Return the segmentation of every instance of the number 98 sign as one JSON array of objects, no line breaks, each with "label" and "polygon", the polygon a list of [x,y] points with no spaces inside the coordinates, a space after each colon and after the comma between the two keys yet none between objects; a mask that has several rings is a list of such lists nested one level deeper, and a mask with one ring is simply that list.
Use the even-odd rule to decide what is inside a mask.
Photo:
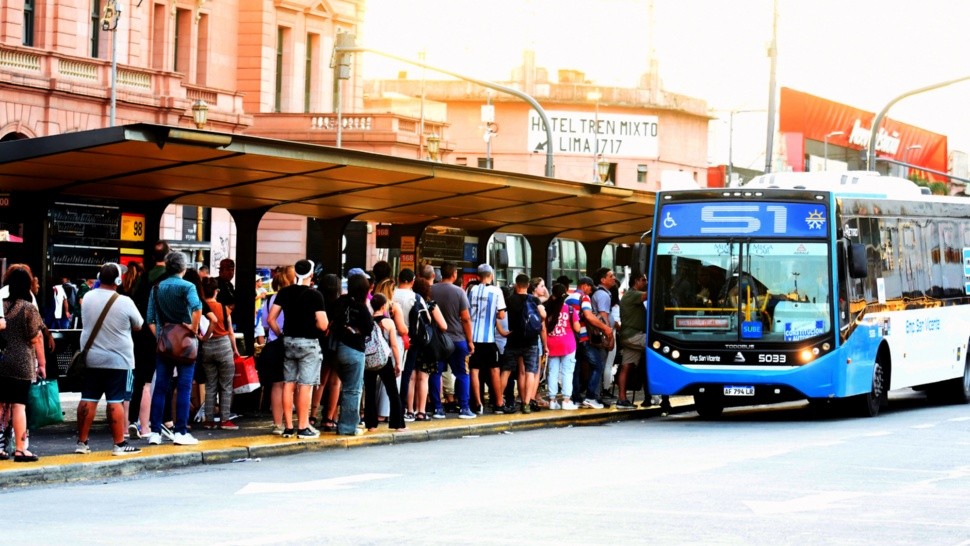
[{"label": "number 98 sign", "polygon": [[145,216],[140,214],[128,213],[122,213],[121,218],[121,239],[127,241],[144,241],[145,237]]}]

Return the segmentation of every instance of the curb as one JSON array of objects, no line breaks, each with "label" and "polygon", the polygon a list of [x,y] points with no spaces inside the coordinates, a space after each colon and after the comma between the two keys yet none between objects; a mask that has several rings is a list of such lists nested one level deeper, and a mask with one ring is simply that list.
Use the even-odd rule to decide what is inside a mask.
[{"label": "curb", "polygon": [[[224,464],[243,459],[283,456],[314,452],[375,446],[458,439],[469,436],[495,435],[510,432],[520,432],[548,428],[562,428],[572,426],[593,426],[660,416],[660,408],[652,408],[589,413],[583,412],[549,418],[538,416],[478,423],[456,422],[455,426],[399,432],[382,432],[353,437],[328,435],[317,439],[296,441],[288,443],[262,443],[266,435],[235,438],[239,445],[216,449],[140,456],[136,458],[48,465],[0,471],[0,490],[40,485],[58,484],[134,476],[139,474],[204,465]],[[693,411],[693,404],[673,406],[671,414]]]}]

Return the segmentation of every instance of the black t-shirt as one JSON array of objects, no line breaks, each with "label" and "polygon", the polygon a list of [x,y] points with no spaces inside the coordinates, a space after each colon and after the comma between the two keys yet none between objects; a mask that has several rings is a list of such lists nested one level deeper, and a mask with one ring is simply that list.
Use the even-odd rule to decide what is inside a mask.
[{"label": "black t-shirt", "polygon": [[225,305],[230,306],[235,305],[235,292],[234,287],[231,281],[218,278],[218,292],[215,300]]},{"label": "black t-shirt", "polygon": [[524,333],[525,326],[523,318],[523,308],[528,297],[534,300],[537,306],[539,304],[538,300],[533,296],[526,294],[512,293],[506,302],[506,314],[508,318],[509,335],[506,347],[519,348],[527,348],[536,344],[539,338],[539,335],[525,336]]},{"label": "black t-shirt", "polygon": [[277,294],[274,304],[281,307],[285,317],[283,328],[283,333],[285,337],[317,339],[324,333],[316,328],[316,311],[326,311],[323,295],[319,291],[304,285],[291,285],[283,288]]}]

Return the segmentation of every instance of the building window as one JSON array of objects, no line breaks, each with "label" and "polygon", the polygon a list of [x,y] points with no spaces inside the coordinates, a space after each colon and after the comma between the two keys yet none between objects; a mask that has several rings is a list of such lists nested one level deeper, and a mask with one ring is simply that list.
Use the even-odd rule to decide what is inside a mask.
[{"label": "building window", "polygon": [[487,169],[493,169],[493,162],[491,158],[483,158],[479,157],[481,158],[477,158],[477,164],[478,168]]},{"label": "building window", "polygon": [[320,35],[311,33],[307,35],[304,76],[304,113],[308,113],[314,110],[317,106],[316,102],[314,98],[316,86],[314,84],[318,74],[314,60],[315,60],[314,51],[318,49],[320,41]]},{"label": "building window", "polygon": [[152,68],[160,70],[165,70],[165,55],[167,10],[165,4],[155,4],[152,19],[152,32],[151,37],[152,49],[151,56]]},{"label": "building window", "polygon": [[201,86],[205,86],[207,82],[209,47],[210,40],[209,35],[209,22],[207,14],[200,14],[198,24],[198,38],[197,36],[198,45],[196,49],[196,77],[194,83]]},{"label": "building window", "polygon": [[185,74],[189,74],[192,45],[191,39],[192,23],[192,10],[180,9],[176,12],[175,25],[173,59],[173,71]]},{"label": "building window", "polygon": [[639,183],[646,183],[647,181],[648,169],[648,165],[642,164],[637,165],[637,174],[636,181]]},{"label": "building window", "polygon": [[[92,0],[91,5],[91,58],[99,58],[100,48],[100,32],[101,28],[100,21],[100,17],[99,0]],[[25,13],[26,11],[26,2],[25,4]],[[32,2],[32,0],[28,0],[28,2]]]},{"label": "building window", "polygon": [[25,46],[34,47],[35,20],[35,0],[24,0],[23,23],[23,45]]},{"label": "building window", "polygon": [[283,27],[278,27],[277,32],[276,70],[275,71],[275,87],[274,112],[278,113],[281,112],[282,102],[283,64],[284,49],[284,31]]}]

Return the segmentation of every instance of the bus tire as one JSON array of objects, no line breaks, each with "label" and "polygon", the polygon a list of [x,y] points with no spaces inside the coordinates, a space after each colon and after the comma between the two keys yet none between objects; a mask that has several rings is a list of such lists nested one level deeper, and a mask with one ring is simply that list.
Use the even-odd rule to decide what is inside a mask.
[{"label": "bus tire", "polygon": [[964,370],[962,378],[953,379],[947,382],[947,390],[951,400],[957,404],[965,404],[970,403],[970,352],[966,354]]},{"label": "bus tire", "polygon": [[887,387],[888,378],[886,368],[881,361],[877,359],[873,368],[873,373],[870,391],[866,394],[855,397],[855,408],[860,416],[865,417],[874,417],[878,416],[883,405],[887,403],[888,398]]},{"label": "bus tire", "polygon": [[718,396],[710,395],[694,395],[695,409],[701,418],[711,420],[719,418],[723,412],[724,406],[723,402]]}]

